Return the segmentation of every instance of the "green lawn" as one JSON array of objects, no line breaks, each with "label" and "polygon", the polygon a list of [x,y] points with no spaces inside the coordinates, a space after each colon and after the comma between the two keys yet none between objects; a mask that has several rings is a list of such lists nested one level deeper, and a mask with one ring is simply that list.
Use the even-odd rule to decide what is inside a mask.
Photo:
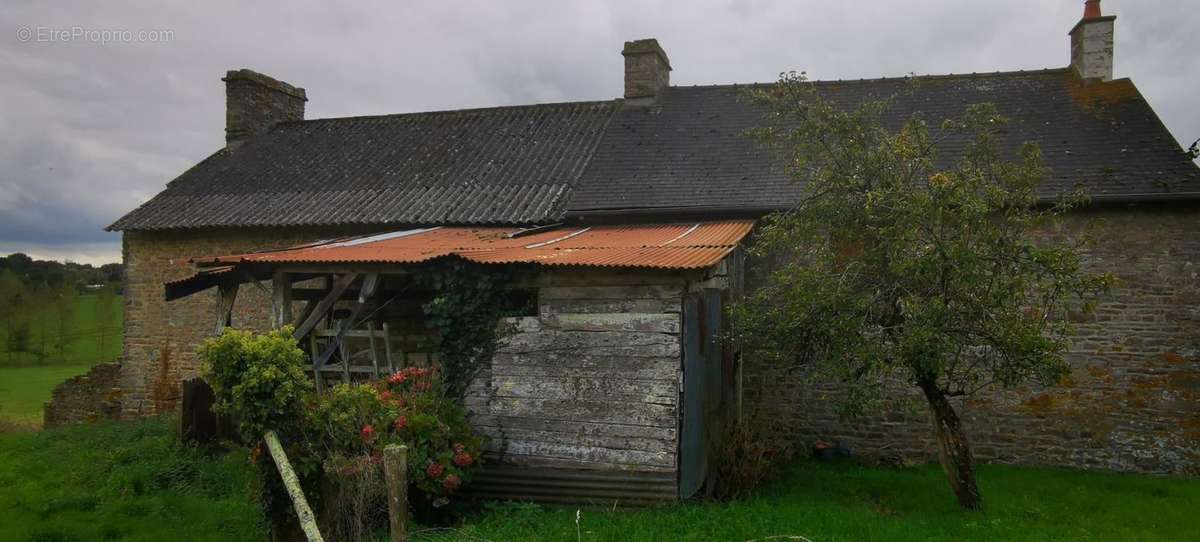
[{"label": "green lawn", "polygon": [[[491,504],[455,530],[429,530],[414,526],[413,540],[510,541],[767,541],[796,541],[1121,540],[1200,540],[1200,480],[1046,469],[985,466],[979,472],[987,510],[976,514],[957,509],[940,471],[934,466],[899,469],[799,462],[756,497],[732,503],[698,503],[642,510],[606,507],[581,509],[577,533],[575,509],[516,504]],[[111,423],[0,436],[0,541],[37,542],[79,540],[266,540],[266,535],[256,494],[255,469],[250,466],[245,449],[215,457],[178,444],[171,420],[156,419],[133,423]]]},{"label": "green lawn", "polygon": [[639,511],[584,508],[576,532],[576,510],[514,505],[501,506],[472,519],[458,531],[426,533],[425,540],[561,541],[695,541],[800,540],[823,541],[1058,540],[1167,541],[1200,540],[1200,481],[1143,476],[985,465],[979,473],[987,510],[978,514],[958,510],[941,471],[934,466],[906,469],[871,468],[849,464],[833,465],[799,462],[758,497],[728,504],[708,503]]},{"label": "green lawn", "polygon": [[216,457],[179,445],[169,420],[157,419],[134,423],[111,423],[0,436],[0,541],[41,542],[111,540],[136,541],[164,541],[168,540],[211,541],[267,540],[259,506],[253,501],[255,473],[244,450]]},{"label": "green lawn", "polygon": [[[112,296],[108,307],[103,306],[102,297],[95,294],[79,295],[66,332],[60,335],[57,318],[52,308],[48,307],[29,315],[31,330],[30,349],[35,352],[8,352],[7,347],[7,336],[5,327],[0,325],[0,366],[65,365],[90,365],[119,358],[122,349],[123,319],[122,300],[121,296]],[[45,357],[40,360],[37,352],[43,349],[43,335]],[[61,355],[59,348],[60,342],[62,346]]]},{"label": "green lawn", "polygon": [[5,367],[0,364],[0,421],[7,422],[23,426],[40,426],[42,419],[42,405],[50,399],[52,390],[60,383],[69,378],[87,372],[92,365],[57,365],[37,367]]}]

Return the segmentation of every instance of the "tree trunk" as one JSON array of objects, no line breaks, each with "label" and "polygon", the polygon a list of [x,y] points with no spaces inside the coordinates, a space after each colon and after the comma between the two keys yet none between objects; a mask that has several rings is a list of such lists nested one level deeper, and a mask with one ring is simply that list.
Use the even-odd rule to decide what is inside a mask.
[{"label": "tree trunk", "polygon": [[965,509],[978,510],[983,506],[975,475],[972,453],[962,425],[953,407],[945,395],[934,382],[921,382],[919,384],[929,404],[939,446],[939,460],[960,505]]}]

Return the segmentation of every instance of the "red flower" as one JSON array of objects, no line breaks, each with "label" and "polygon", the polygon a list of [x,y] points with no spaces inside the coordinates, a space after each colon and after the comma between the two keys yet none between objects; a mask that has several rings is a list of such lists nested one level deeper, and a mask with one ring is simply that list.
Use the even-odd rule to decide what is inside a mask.
[{"label": "red flower", "polygon": [[454,455],[453,460],[454,464],[460,467],[466,467],[472,464],[474,458],[469,454],[465,452],[459,452]]},{"label": "red flower", "polygon": [[390,376],[388,381],[392,384],[400,384],[404,382],[407,378],[407,374],[402,371],[394,374]]},{"label": "red flower", "polygon": [[452,448],[455,453],[460,453],[464,452],[466,448],[464,444],[460,443],[455,443]]},{"label": "red flower", "polygon": [[450,474],[446,476],[443,482],[443,487],[449,491],[453,491],[460,487],[462,483],[461,478],[454,474]]},{"label": "red flower", "polygon": [[444,471],[444,467],[441,463],[430,462],[427,468],[426,473],[430,478],[435,479],[441,476]]},{"label": "red flower", "polygon": [[361,434],[363,441],[368,443],[372,441],[374,437],[375,430],[370,424],[362,426],[364,427],[361,430]]},{"label": "red flower", "polygon": [[381,400],[385,402],[390,401],[392,398],[392,394],[390,391],[384,390],[380,395]]},{"label": "red flower", "polygon": [[405,429],[408,425],[408,421],[407,416],[401,415],[394,421],[394,426],[397,430],[401,430]]}]

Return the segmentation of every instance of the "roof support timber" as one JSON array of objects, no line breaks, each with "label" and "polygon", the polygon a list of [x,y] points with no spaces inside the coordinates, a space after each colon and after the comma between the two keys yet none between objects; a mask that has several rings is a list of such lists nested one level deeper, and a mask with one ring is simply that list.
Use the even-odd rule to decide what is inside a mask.
[{"label": "roof support timber", "polygon": [[359,273],[346,273],[337,279],[333,284],[328,294],[314,308],[309,315],[296,329],[293,333],[293,337],[299,339],[308,334],[325,315],[346,290],[358,277]]},{"label": "roof support timber", "polygon": [[[348,368],[349,362],[345,349],[344,340],[345,335],[352,327],[366,305],[366,300],[372,296],[379,281],[379,276],[376,272],[366,276],[363,282],[361,293],[349,316],[341,322],[336,336],[331,343],[327,344],[318,359],[313,359],[314,370],[319,372],[337,349],[342,351],[343,362]],[[345,376],[348,382],[349,378],[348,371]]]}]

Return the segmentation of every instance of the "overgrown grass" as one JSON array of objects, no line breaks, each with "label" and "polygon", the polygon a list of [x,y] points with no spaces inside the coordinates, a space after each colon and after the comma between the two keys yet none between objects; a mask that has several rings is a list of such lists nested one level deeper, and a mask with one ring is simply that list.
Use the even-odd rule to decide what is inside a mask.
[{"label": "overgrown grass", "polygon": [[92,365],[57,365],[40,367],[22,367],[16,368],[0,366],[0,422],[6,422],[12,426],[32,428],[40,427],[43,416],[43,404],[50,399],[53,389],[60,383],[69,378],[87,372]]},{"label": "overgrown grass", "polygon": [[178,444],[171,421],[162,418],[132,423],[110,423],[0,436],[0,541],[37,542],[91,540],[162,541],[167,540],[266,540],[266,530],[259,505],[254,501],[255,470],[242,452],[212,458],[197,449]]},{"label": "overgrown grass", "polygon": [[705,503],[646,510],[583,508],[576,530],[576,510],[511,504],[492,507],[455,531],[427,531],[416,539],[431,540],[552,541],[693,541],[802,540],[821,541],[1062,540],[1165,541],[1200,540],[1200,481],[1078,471],[986,466],[979,472],[987,509],[979,514],[958,510],[941,471],[936,466],[896,469],[800,462],[756,497],[734,503]]},{"label": "overgrown grass", "polygon": [[[113,360],[120,356],[122,348],[123,321],[122,296],[114,296],[107,299],[109,306],[104,306],[105,297],[95,294],[79,295],[65,333],[60,333],[57,317],[52,307],[46,306],[28,313],[31,335],[29,348],[35,352],[8,352],[7,347],[7,334],[5,326],[0,326],[0,366],[91,365],[100,362]],[[43,350],[43,337],[45,358],[40,360],[37,351]]]}]

